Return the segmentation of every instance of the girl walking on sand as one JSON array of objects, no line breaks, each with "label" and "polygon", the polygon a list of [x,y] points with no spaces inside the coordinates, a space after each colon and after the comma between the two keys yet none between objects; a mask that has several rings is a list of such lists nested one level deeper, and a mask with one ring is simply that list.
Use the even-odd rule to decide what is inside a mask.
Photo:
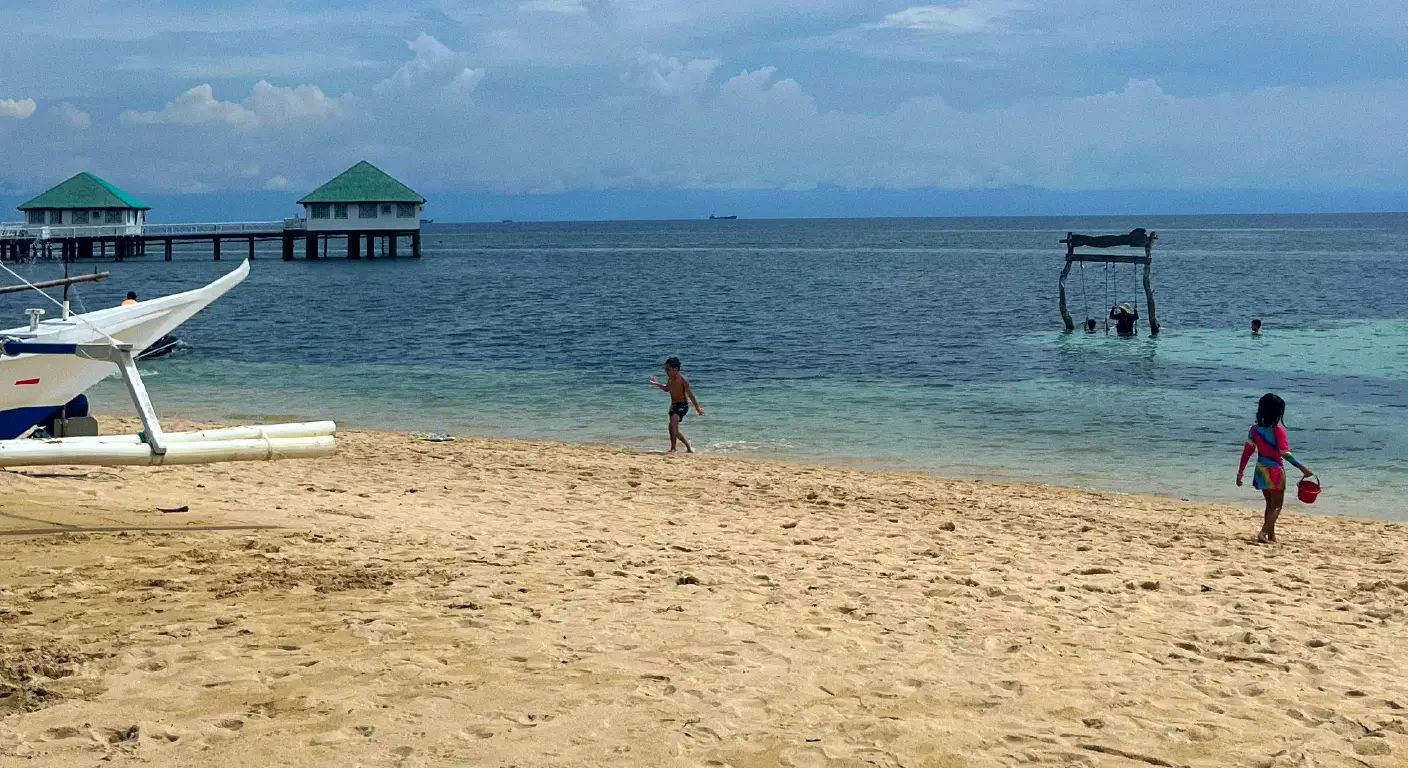
[{"label": "girl walking on sand", "polygon": [[1307,477],[1314,473],[1296,459],[1290,450],[1286,433],[1282,424],[1285,408],[1284,400],[1271,392],[1259,399],[1255,423],[1250,429],[1242,454],[1236,481],[1236,486],[1243,486],[1243,475],[1249,459],[1254,452],[1258,455],[1254,472],[1253,487],[1262,491],[1266,504],[1264,522],[1256,541],[1263,543],[1276,541],[1275,524],[1281,512],[1287,483],[1283,462],[1288,462],[1300,470]]}]

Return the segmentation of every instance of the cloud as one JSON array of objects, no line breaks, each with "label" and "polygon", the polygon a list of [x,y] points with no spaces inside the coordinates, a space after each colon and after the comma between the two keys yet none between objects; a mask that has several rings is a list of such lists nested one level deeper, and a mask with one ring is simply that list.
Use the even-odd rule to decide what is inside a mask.
[{"label": "cloud", "polygon": [[451,49],[429,34],[422,32],[417,38],[407,41],[406,45],[413,57],[397,69],[392,75],[373,86],[373,92],[383,96],[402,97],[432,93],[439,93],[456,101],[467,102],[486,74],[486,69],[468,66],[469,56]]},{"label": "cloud", "polygon": [[284,190],[289,189],[292,185],[289,179],[281,175],[277,175],[266,180],[264,184],[264,189],[269,190]]},{"label": "cloud", "polygon": [[793,113],[816,114],[816,103],[793,78],[775,79],[777,68],[770,66],[751,71],[746,70],[726,81],[721,88],[723,95],[752,106],[763,106],[781,109]]},{"label": "cloud", "polygon": [[527,11],[576,15],[580,14],[584,15],[590,12],[588,5],[582,0],[530,0],[519,5],[521,9]]},{"label": "cloud", "polygon": [[719,60],[711,58],[682,59],[654,54],[640,54],[635,68],[622,77],[627,81],[634,83],[639,87],[666,95],[695,94],[703,90],[720,64]]},{"label": "cloud", "polygon": [[467,100],[486,75],[486,70],[482,68],[465,68],[449,82],[446,88],[447,93],[461,99]]},{"label": "cloud", "polygon": [[8,118],[27,119],[36,111],[36,102],[31,98],[23,99],[0,99],[0,119]]},{"label": "cloud", "polygon": [[92,127],[92,120],[90,115],[68,102],[64,102],[49,109],[51,113],[66,125],[80,131],[87,130]]},{"label": "cloud", "polygon": [[215,98],[212,85],[204,84],[193,87],[158,111],[125,111],[120,116],[120,121],[136,124],[226,124],[244,130],[252,130],[265,126],[332,119],[342,116],[345,110],[344,99],[329,97],[316,85],[302,85],[294,87],[279,87],[262,80],[255,84],[249,97],[240,103],[221,101]]},{"label": "cloud", "polygon": [[1019,4],[1006,0],[969,0],[960,4],[915,6],[886,15],[881,21],[870,26],[874,28],[903,29],[930,33],[964,35],[993,31],[1000,20],[1010,15],[1019,8]]}]

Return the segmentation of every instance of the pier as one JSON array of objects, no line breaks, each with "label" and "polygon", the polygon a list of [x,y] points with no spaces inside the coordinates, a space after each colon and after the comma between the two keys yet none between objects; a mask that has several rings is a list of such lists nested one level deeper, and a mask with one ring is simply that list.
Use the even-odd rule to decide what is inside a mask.
[{"label": "pier", "polygon": [[403,254],[421,258],[420,216],[426,199],[364,160],[299,200],[305,215],[270,221],[146,224],[147,206],[108,182],[88,173],[80,173],[18,207],[26,218],[21,222],[0,224],[0,262],[39,258],[72,261],[111,258],[118,261],[144,256],[159,247],[165,261],[171,261],[177,243],[209,243],[213,260],[221,260],[223,253],[237,253],[253,260],[257,242],[279,240],[282,260],[321,260],[344,254],[346,259],[396,258]]},{"label": "pier", "polygon": [[[419,230],[328,230],[310,231],[304,218],[291,218],[277,221],[149,224],[139,227],[81,226],[37,227],[20,223],[0,224],[0,260],[11,261],[39,258],[70,261],[111,258],[117,261],[146,255],[153,250],[160,249],[166,262],[172,260],[174,246],[179,243],[205,242],[210,244],[211,257],[218,262],[225,255],[244,253],[249,258],[254,258],[256,242],[280,240],[283,261],[294,260],[299,255],[312,260],[335,257],[340,251],[349,259],[408,256],[421,257],[421,239]],[[345,241],[345,252],[335,247],[336,241]],[[398,248],[403,242],[409,247],[404,251]]]}]

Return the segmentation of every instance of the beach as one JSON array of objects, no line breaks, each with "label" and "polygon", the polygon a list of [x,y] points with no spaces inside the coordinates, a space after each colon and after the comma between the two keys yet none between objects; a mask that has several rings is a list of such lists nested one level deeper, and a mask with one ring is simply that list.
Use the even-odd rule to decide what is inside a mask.
[{"label": "beach", "polygon": [[1408,754],[1405,527],[1393,522],[1287,513],[1277,546],[1252,546],[1258,511],[1140,496],[721,456],[667,456],[611,447],[483,438],[431,444],[391,432],[344,432],[334,459],[200,467],[31,469],[0,474],[0,765],[589,766],[1205,766],[1400,765]]}]

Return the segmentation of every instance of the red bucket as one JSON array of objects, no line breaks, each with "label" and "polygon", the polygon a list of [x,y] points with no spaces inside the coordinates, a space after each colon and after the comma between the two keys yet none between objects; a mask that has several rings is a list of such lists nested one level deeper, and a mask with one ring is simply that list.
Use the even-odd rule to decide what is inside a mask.
[{"label": "red bucket", "polygon": [[1321,490],[1321,486],[1317,478],[1313,476],[1307,476],[1298,483],[1297,490],[1297,496],[1300,501],[1306,504],[1313,504],[1316,500]]}]

